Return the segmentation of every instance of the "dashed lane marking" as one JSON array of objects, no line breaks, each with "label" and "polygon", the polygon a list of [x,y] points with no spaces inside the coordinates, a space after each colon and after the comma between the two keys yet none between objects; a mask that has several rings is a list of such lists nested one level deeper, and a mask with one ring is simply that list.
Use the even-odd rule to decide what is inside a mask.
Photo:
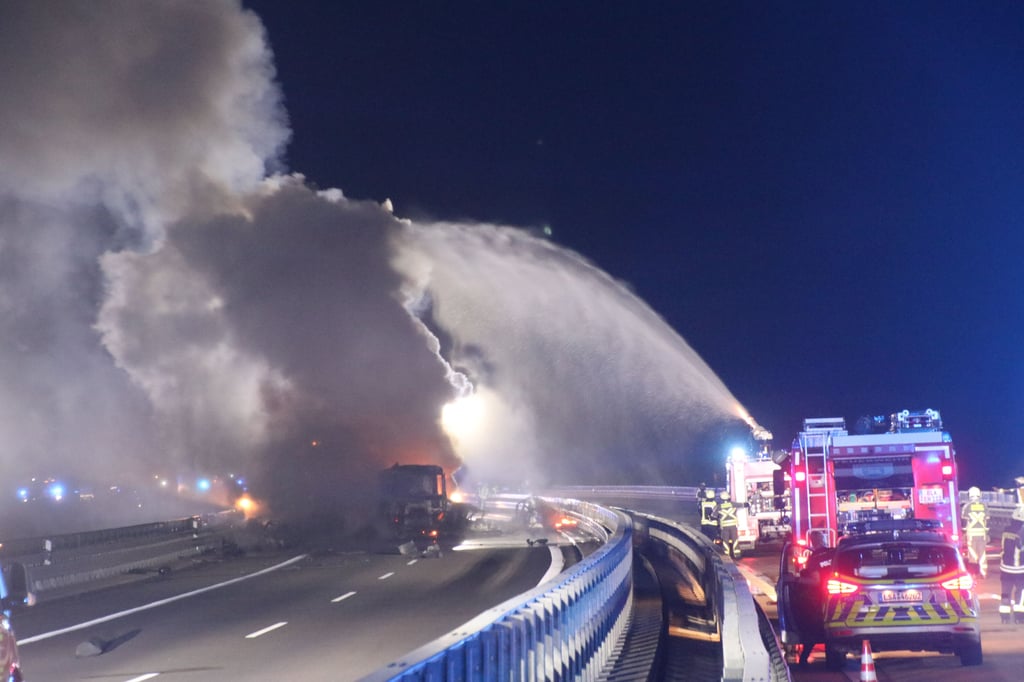
[{"label": "dashed lane marking", "polygon": [[286,621],[282,621],[269,626],[251,633],[244,636],[248,639],[254,639],[284,626],[288,623]]}]

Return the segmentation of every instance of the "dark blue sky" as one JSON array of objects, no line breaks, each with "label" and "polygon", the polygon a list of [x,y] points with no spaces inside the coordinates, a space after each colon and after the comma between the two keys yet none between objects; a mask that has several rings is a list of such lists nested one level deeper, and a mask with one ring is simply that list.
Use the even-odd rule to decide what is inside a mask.
[{"label": "dark blue sky", "polygon": [[606,10],[588,2],[281,3],[247,2],[266,24],[293,131],[286,164],[321,187],[339,187],[351,198],[393,199],[399,215],[486,220],[533,227],[550,225],[555,242],[578,251],[631,287],[695,348],[757,420],[775,432],[777,446],[787,446],[805,417],[886,414],[899,409],[939,408],[959,448],[962,484],[1006,485],[1024,470],[1018,431],[1024,426],[1024,320],[1021,257],[1024,241],[1024,5],[1017,3],[624,3]]}]

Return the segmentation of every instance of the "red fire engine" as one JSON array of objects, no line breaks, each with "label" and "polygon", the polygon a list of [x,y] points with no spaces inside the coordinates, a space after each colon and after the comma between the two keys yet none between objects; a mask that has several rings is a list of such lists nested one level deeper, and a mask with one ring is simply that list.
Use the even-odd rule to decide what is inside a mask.
[{"label": "red fire engine", "polygon": [[858,425],[858,431],[875,431],[849,435],[843,418],[814,418],[805,420],[803,430],[794,441],[787,463],[790,479],[793,537],[797,542],[809,543],[813,534],[822,534],[827,544],[834,545],[847,523],[880,518],[907,518],[934,519],[941,523],[942,532],[953,542],[958,542],[960,533],[955,449],[949,434],[943,430],[939,411],[929,409],[921,412],[901,411],[890,416],[886,432],[877,432],[886,426],[884,418],[876,417]]}]

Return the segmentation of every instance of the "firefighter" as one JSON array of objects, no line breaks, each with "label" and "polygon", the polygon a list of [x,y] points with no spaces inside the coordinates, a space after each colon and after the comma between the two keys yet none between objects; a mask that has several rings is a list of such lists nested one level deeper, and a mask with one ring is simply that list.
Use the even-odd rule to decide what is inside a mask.
[{"label": "firefighter", "polygon": [[708,489],[704,491],[704,495],[700,502],[700,525],[702,533],[713,542],[718,538],[718,522],[715,515],[717,505],[715,499],[715,495],[713,490]]},{"label": "firefighter", "polygon": [[964,529],[968,553],[968,564],[976,569],[977,574],[984,578],[987,574],[987,565],[986,548],[989,537],[989,530],[988,526],[989,518],[988,508],[981,498],[981,490],[977,487],[970,487],[968,493],[969,501],[962,507],[961,514],[962,524]]},{"label": "firefighter", "polygon": [[724,548],[732,559],[736,559],[738,553],[735,546],[738,539],[738,522],[737,509],[731,500],[731,496],[728,491],[722,491],[721,499],[715,512],[719,534]]},{"label": "firefighter", "polygon": [[1024,504],[1018,503],[1012,515],[1011,522],[1002,536],[1001,546],[1002,550],[1000,565],[1001,601],[999,609],[1002,624],[1009,624],[1011,612],[1015,624],[1024,623],[1024,543],[1021,538],[1024,534]]},{"label": "firefighter", "polygon": [[701,511],[706,494],[707,490],[706,483],[702,481],[697,491],[696,498],[696,505],[699,513]]}]

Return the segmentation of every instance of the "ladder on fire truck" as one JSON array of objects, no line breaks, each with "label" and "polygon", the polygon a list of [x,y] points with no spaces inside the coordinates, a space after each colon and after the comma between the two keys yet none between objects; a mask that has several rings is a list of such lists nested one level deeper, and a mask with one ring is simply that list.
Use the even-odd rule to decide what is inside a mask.
[{"label": "ladder on fire truck", "polygon": [[833,477],[828,472],[827,452],[833,436],[847,434],[844,418],[809,418],[804,420],[804,429],[800,436],[802,450],[805,460],[804,469],[806,473],[806,496],[800,512],[806,520],[806,534],[804,539],[809,540],[813,532],[824,533],[829,544],[834,544],[836,529],[832,528],[832,508],[836,503]]}]

